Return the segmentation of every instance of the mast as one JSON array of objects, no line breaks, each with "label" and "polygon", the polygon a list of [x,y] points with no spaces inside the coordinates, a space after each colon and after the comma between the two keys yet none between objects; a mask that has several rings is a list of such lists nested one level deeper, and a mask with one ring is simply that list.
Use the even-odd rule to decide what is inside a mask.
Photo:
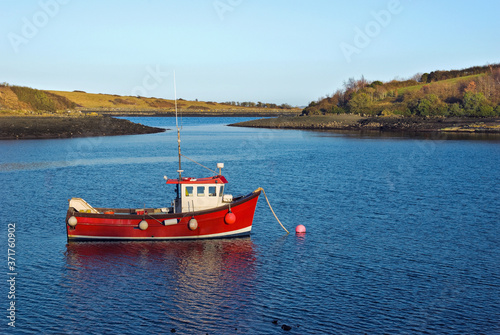
[{"label": "mast", "polygon": [[180,184],[182,180],[182,173],[183,171],[181,165],[181,148],[180,129],[178,123],[177,106],[176,91],[175,70],[174,73],[174,94],[175,106],[176,124],[177,132],[178,152],[178,165],[179,167],[177,171],[179,175],[179,183],[177,189],[178,197],[180,200],[181,196],[181,189]]}]

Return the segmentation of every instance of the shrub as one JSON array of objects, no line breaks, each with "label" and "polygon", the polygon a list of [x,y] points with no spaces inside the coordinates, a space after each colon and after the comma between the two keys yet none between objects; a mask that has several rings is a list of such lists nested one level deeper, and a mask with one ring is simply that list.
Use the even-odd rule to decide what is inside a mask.
[{"label": "shrub", "polygon": [[472,116],[494,116],[494,111],[492,106],[488,104],[488,102],[483,93],[465,92],[463,102],[463,107],[467,115]]},{"label": "shrub", "polygon": [[484,117],[490,117],[495,116],[496,113],[495,112],[493,107],[489,105],[485,104],[483,104],[479,109],[479,116]]},{"label": "shrub", "polygon": [[327,112],[327,113],[336,114],[342,114],[346,113],[346,110],[344,108],[337,106],[332,106]]},{"label": "shrub", "polygon": [[370,111],[371,103],[371,99],[369,95],[365,93],[361,93],[359,94],[355,94],[351,100],[349,101],[348,106],[351,113],[358,114],[362,114],[369,113]]},{"label": "shrub", "polygon": [[377,80],[377,81],[372,82],[369,86],[370,87],[375,88],[377,86],[383,85],[383,83],[382,82]]},{"label": "shrub", "polygon": [[426,116],[447,115],[447,108],[446,104],[439,99],[439,97],[434,94],[430,94],[418,99],[414,99],[408,102],[408,108],[410,109],[411,113],[417,115],[422,116]]},{"label": "shrub", "polygon": [[310,107],[307,107],[302,111],[302,115],[319,115],[321,114],[320,110],[316,107],[312,106],[308,106]]},{"label": "shrub", "polygon": [[392,111],[389,109],[383,109],[379,114],[379,115],[384,116],[392,116],[394,115],[393,111]]},{"label": "shrub", "polygon": [[408,104],[404,102],[399,102],[401,103],[394,103],[385,109],[390,111],[394,114],[396,115],[409,116],[411,115],[411,111],[408,107]]},{"label": "shrub", "polygon": [[462,109],[459,103],[453,103],[448,106],[448,114],[451,116],[463,116],[465,115],[465,111]]}]

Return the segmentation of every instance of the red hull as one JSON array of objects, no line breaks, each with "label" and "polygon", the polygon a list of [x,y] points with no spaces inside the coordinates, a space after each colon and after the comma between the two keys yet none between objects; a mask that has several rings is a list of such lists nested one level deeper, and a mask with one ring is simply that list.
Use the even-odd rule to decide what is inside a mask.
[{"label": "red hull", "polygon": [[[73,215],[78,222],[74,228],[66,224],[68,241],[83,240],[156,240],[221,238],[250,235],[256,205],[261,191],[256,191],[231,203],[230,210],[236,217],[235,223],[229,224],[225,223],[225,217],[229,210],[229,204],[209,210],[200,211],[192,213],[164,214],[147,214],[143,215],[129,214],[80,213],[71,208],[67,212],[66,223]],[[197,228],[192,231],[189,227],[189,221],[194,217],[197,221]],[[138,225],[144,219],[147,223],[147,229],[141,230]],[[163,224],[165,220],[169,220],[167,224]]]}]

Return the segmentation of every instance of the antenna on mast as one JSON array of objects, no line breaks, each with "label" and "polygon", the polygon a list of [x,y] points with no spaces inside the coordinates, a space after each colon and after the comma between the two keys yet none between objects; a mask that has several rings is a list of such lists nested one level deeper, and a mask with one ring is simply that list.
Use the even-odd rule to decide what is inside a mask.
[{"label": "antenna on mast", "polygon": [[[178,141],[177,139],[178,145],[178,155],[179,167],[177,173],[178,171],[179,177],[179,184],[182,180],[182,173],[183,171],[181,167],[181,149],[180,142],[181,144],[180,135],[180,129],[178,125],[177,106],[176,90],[175,71],[174,72],[174,89],[175,109],[176,121],[177,135]],[[178,187],[178,196],[180,199],[180,187]]]},{"label": "antenna on mast", "polygon": [[176,84],[175,73],[175,69],[173,73],[174,81],[174,97],[175,109],[176,123],[176,127],[178,130],[179,126],[178,128],[177,111],[177,106],[176,89]]}]

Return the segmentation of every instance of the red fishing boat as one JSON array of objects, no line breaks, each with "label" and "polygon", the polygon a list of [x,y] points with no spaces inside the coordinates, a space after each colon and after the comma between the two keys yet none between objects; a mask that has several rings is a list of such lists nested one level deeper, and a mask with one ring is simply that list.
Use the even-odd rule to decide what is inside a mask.
[{"label": "red fishing boat", "polygon": [[143,208],[139,209],[127,208],[94,208],[81,198],[73,198],[69,200],[69,207],[66,218],[66,225],[68,241],[83,240],[158,240],[181,239],[222,238],[250,235],[255,210],[261,188],[247,195],[234,198],[230,195],[223,193],[227,181],[221,174],[213,177],[196,179],[192,178],[168,179],[166,184],[174,184],[178,189],[179,196],[174,200],[171,207],[161,208]]},{"label": "red fishing boat", "polygon": [[264,191],[260,188],[244,196],[234,197],[224,192],[228,180],[220,173],[225,164],[218,163],[219,174],[205,178],[190,178],[182,177],[181,160],[180,129],[177,125],[179,167],[177,179],[166,179],[166,184],[175,185],[177,190],[177,196],[172,202],[170,207],[156,208],[94,208],[81,198],[70,198],[66,219],[67,241],[84,240],[157,240],[223,238],[250,235],[254,214],[259,195]]}]

